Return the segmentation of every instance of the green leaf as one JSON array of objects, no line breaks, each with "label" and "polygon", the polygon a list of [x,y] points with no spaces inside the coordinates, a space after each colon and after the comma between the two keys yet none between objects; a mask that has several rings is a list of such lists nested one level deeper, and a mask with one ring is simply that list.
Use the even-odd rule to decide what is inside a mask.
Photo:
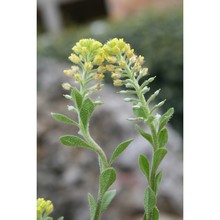
[{"label": "green leaf", "polygon": [[139,107],[141,108],[133,108],[133,112],[135,116],[140,117],[146,118],[147,115],[146,114],[144,110],[142,109],[144,108]]},{"label": "green leaf", "polygon": [[135,127],[138,132],[147,140],[148,140],[151,145],[153,145],[153,141],[152,136],[144,131],[140,126],[136,125]]},{"label": "green leaf", "polygon": [[102,172],[100,176],[100,196],[103,196],[110,186],[115,182],[116,178],[116,172],[114,168],[108,168]]},{"label": "green leaf", "polygon": [[160,149],[156,150],[153,156],[153,162],[152,169],[152,173],[155,173],[161,162],[163,158],[164,158],[168,151],[166,150],[168,149],[162,148],[158,148]]},{"label": "green leaf", "polygon": [[171,118],[174,112],[174,108],[170,108],[169,110],[168,108],[168,111],[162,115],[160,119],[158,132],[160,132],[165,125],[166,127],[166,125]]},{"label": "green leaf", "polygon": [[146,215],[146,213],[144,213],[143,220],[147,220]]},{"label": "green leaf", "polygon": [[65,123],[70,124],[77,126],[79,126],[78,123],[77,123],[68,117],[62,114],[56,113],[51,113],[51,116],[57,121]]},{"label": "green leaf", "polygon": [[60,217],[56,220],[63,220],[64,218],[65,217]]},{"label": "green leaf", "polygon": [[92,147],[83,140],[77,136],[67,135],[63,136],[61,136],[60,139],[60,141],[63,145],[75,147],[80,147],[87,148],[93,150],[95,150]]},{"label": "green leaf", "polygon": [[112,190],[105,192],[105,193],[102,200],[101,209],[101,213],[103,213],[108,207],[111,202],[115,196],[116,194],[116,190]]},{"label": "green leaf", "polygon": [[167,144],[168,140],[168,132],[167,128],[163,128],[159,133],[158,137],[158,141],[159,145],[160,148],[165,146]]},{"label": "green leaf", "polygon": [[95,214],[96,208],[96,202],[93,196],[89,193],[88,194],[88,198],[90,213],[90,220],[93,220]]},{"label": "green leaf", "polygon": [[125,141],[118,145],[114,151],[109,162],[109,164],[112,164],[115,160],[128,146],[133,140],[134,139],[130,139],[130,140]]},{"label": "green leaf", "polygon": [[80,117],[83,124],[85,128],[87,128],[89,120],[91,116],[93,111],[94,111],[95,106],[93,102],[92,102],[90,98],[88,98],[83,102],[80,112]]},{"label": "green leaf", "polygon": [[160,215],[159,214],[159,209],[158,211],[157,207],[154,207],[152,214],[152,220],[159,220]]},{"label": "green leaf", "polygon": [[71,95],[75,103],[78,108],[79,109],[80,109],[82,104],[83,98],[81,94],[80,93],[77,88],[73,87],[71,91]]},{"label": "green leaf", "polygon": [[140,168],[143,173],[146,177],[149,183],[150,179],[150,165],[148,160],[145,155],[141,154],[139,157],[138,161],[139,165]]},{"label": "green leaf", "polygon": [[152,189],[149,187],[147,187],[144,194],[144,207],[146,214],[146,218],[147,220],[150,216],[153,210],[156,205],[156,196]]},{"label": "green leaf", "polygon": [[154,192],[157,194],[159,187],[160,184],[162,179],[162,171],[161,171],[155,176],[154,187]]}]

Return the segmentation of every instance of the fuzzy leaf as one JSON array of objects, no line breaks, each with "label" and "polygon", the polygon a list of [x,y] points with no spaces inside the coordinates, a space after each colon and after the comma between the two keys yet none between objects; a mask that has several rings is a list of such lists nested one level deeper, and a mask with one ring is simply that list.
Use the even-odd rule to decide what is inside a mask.
[{"label": "fuzzy leaf", "polygon": [[161,162],[163,158],[164,158],[168,151],[166,150],[168,149],[162,148],[158,148],[160,149],[156,150],[153,156],[153,162],[152,169],[152,173],[155,173]]},{"label": "fuzzy leaf", "polygon": [[116,178],[116,172],[114,168],[108,168],[102,172],[100,176],[100,196],[103,196],[110,186],[115,182]]},{"label": "fuzzy leaf", "polygon": [[116,190],[112,190],[105,192],[104,196],[103,196],[101,208],[101,213],[103,213],[108,207],[111,202],[115,196],[116,194]]},{"label": "fuzzy leaf", "polygon": [[138,161],[139,165],[140,168],[143,173],[146,177],[149,183],[150,179],[149,181],[150,177],[150,165],[148,160],[145,155],[141,154],[139,157]]},{"label": "fuzzy leaf", "polygon": [[76,105],[78,108],[79,109],[80,109],[82,104],[83,98],[81,94],[80,93],[77,88],[73,87],[71,91],[71,95],[73,99],[76,104]]},{"label": "fuzzy leaf", "polygon": [[94,111],[95,106],[93,102],[92,102],[90,98],[88,98],[83,102],[80,112],[80,117],[83,124],[85,128],[87,128],[89,120],[91,116],[93,111]]},{"label": "fuzzy leaf", "polygon": [[109,162],[109,164],[112,164],[115,160],[128,146],[133,140],[134,139],[130,139],[130,140],[125,141],[118,145],[114,151]]},{"label": "fuzzy leaf", "polygon": [[64,218],[65,217],[60,217],[56,220],[63,220]]},{"label": "fuzzy leaf", "polygon": [[90,213],[90,220],[93,220],[95,214],[96,208],[96,202],[93,196],[89,193],[88,194],[88,198]]},{"label": "fuzzy leaf", "polygon": [[152,136],[144,131],[140,126],[136,125],[135,127],[138,132],[147,140],[148,140],[151,145],[153,145],[153,141]]},{"label": "fuzzy leaf", "polygon": [[133,112],[135,116],[140,117],[146,118],[146,114],[144,110],[142,109],[144,108],[139,107],[141,108],[133,108]]},{"label": "fuzzy leaf", "polygon": [[144,213],[143,220],[147,220],[146,215],[146,213]]},{"label": "fuzzy leaf", "polygon": [[94,150],[93,149],[93,148],[83,140],[77,136],[67,135],[63,136],[61,136],[60,139],[60,141],[63,145],[75,147],[82,147],[90,149]]},{"label": "fuzzy leaf", "polygon": [[152,189],[149,187],[147,187],[144,194],[144,207],[146,214],[146,219],[148,219],[149,218],[151,213],[156,205],[156,196]]},{"label": "fuzzy leaf", "polygon": [[154,192],[157,194],[159,187],[160,184],[162,179],[162,171],[161,171],[155,176],[154,187]]},{"label": "fuzzy leaf", "polygon": [[171,118],[174,112],[174,108],[170,108],[169,110],[168,108],[168,111],[162,115],[160,119],[158,132],[160,132],[165,125],[166,127],[166,125]]},{"label": "fuzzy leaf", "polygon": [[62,114],[56,113],[51,113],[51,116],[57,121],[65,123],[70,124],[77,126],[79,125],[74,121],[68,117]]},{"label": "fuzzy leaf", "polygon": [[154,207],[152,214],[152,220],[159,220],[160,215],[159,214],[159,209],[158,211],[157,207]]},{"label": "fuzzy leaf", "polygon": [[160,148],[165,146],[167,144],[168,140],[168,130],[165,128],[163,128],[159,133],[158,140],[159,146]]}]

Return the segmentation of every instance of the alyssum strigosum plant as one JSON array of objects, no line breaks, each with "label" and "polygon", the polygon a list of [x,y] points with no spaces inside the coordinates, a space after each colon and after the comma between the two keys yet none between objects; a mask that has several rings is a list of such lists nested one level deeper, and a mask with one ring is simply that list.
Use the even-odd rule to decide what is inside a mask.
[{"label": "alyssum strigosum plant", "polygon": [[136,124],[135,129],[149,142],[152,147],[152,159],[148,158],[144,154],[139,155],[138,161],[140,169],[146,177],[147,186],[144,195],[144,213],[143,220],[159,220],[159,211],[157,207],[157,196],[159,187],[162,177],[162,171],[158,171],[158,167],[167,153],[166,145],[168,140],[168,132],[166,125],[172,116],[174,111],[172,107],[168,111],[162,115],[154,112],[165,103],[165,100],[153,106],[152,103],[158,94],[160,90],[155,91],[146,101],[145,94],[150,91],[149,84],[153,81],[155,77],[151,77],[144,81],[148,71],[147,67],[143,69],[144,57],[135,55],[134,50],[122,39],[114,38],[103,45],[99,42],[93,39],[82,39],[72,48],[73,52],[69,58],[74,64],[69,70],[63,70],[66,75],[73,78],[79,87],[75,87],[67,83],[61,84],[65,90],[69,90],[71,94],[65,94],[64,97],[72,102],[72,106],[68,106],[68,110],[77,115],[78,122],[60,113],[52,113],[52,117],[56,120],[62,122],[78,127],[79,131],[77,135],[67,135],[60,137],[61,143],[67,146],[87,148],[97,153],[98,157],[100,170],[99,183],[99,191],[96,200],[89,192],[88,199],[90,210],[90,220],[99,220],[104,212],[115,196],[117,190],[109,190],[110,186],[116,181],[116,170],[111,166],[115,160],[126,148],[131,143],[133,139],[128,140],[123,142],[116,147],[110,159],[107,158],[105,153],[101,147],[94,140],[90,135],[89,124],[90,119],[96,107],[103,103],[99,100],[91,100],[90,95],[95,91],[100,90],[103,85],[101,81],[104,77],[104,73],[111,72],[114,86],[125,86],[119,93],[129,96],[123,100],[131,103],[134,115],[134,117],[127,119],[131,121],[142,121],[144,126],[148,128],[150,132],[146,132],[145,129]]}]

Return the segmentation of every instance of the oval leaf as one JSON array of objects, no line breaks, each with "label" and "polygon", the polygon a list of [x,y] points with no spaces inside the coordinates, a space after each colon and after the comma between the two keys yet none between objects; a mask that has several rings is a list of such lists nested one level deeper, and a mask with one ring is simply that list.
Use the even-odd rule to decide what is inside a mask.
[{"label": "oval leaf", "polygon": [[102,197],[104,194],[113,183],[115,182],[116,178],[116,172],[114,168],[108,168],[102,172],[100,176],[100,196]]},{"label": "oval leaf", "polygon": [[101,208],[101,213],[103,213],[107,208],[115,196],[116,194],[116,190],[113,190],[105,192],[104,196],[103,196]]},{"label": "oval leaf", "polygon": [[159,133],[158,139],[159,147],[163,147],[167,144],[168,140],[168,131],[165,127],[164,129],[162,129]]},{"label": "oval leaf", "polygon": [[150,216],[153,210],[156,205],[156,196],[152,189],[149,187],[147,187],[144,194],[144,207],[146,215],[146,218],[147,220]]},{"label": "oval leaf", "polygon": [[90,220],[93,220],[95,214],[96,208],[96,202],[93,196],[89,193],[88,194],[88,198],[90,213]]},{"label": "oval leaf", "polygon": [[141,108],[133,108],[133,112],[135,116],[140,117],[146,118],[147,116],[147,115],[143,109],[144,108],[139,107]]},{"label": "oval leaf", "polygon": [[78,108],[79,109],[80,109],[82,104],[83,98],[81,94],[80,93],[77,88],[73,87],[71,91],[71,95],[75,103]]},{"label": "oval leaf", "polygon": [[165,127],[166,125],[171,118],[174,113],[174,108],[170,108],[169,110],[168,108],[168,111],[162,115],[160,119],[158,132],[159,132],[163,129],[164,125]]},{"label": "oval leaf", "polygon": [[61,136],[60,139],[60,141],[63,145],[75,147],[82,147],[90,149],[94,150],[93,149],[93,148],[83,140],[77,136],[67,135],[63,136]]},{"label": "oval leaf", "polygon": [[56,220],[64,220],[64,217],[60,217]]},{"label": "oval leaf", "polygon": [[92,113],[94,110],[95,106],[93,102],[92,103],[91,99],[87,98],[83,103],[80,111],[80,117],[83,124],[85,128],[87,128],[89,121],[90,118]]},{"label": "oval leaf", "polygon": [[164,158],[168,151],[166,150],[168,149],[163,148],[159,148],[161,149],[156,150],[153,156],[153,162],[152,169],[152,173],[156,173],[156,171],[160,164],[163,158]]},{"label": "oval leaf", "polygon": [[74,121],[68,117],[62,114],[56,113],[51,113],[51,116],[57,121],[65,123],[70,124],[77,126],[79,125]]},{"label": "oval leaf", "polygon": [[157,207],[154,207],[152,214],[152,220],[159,220],[160,215],[159,214],[159,209],[158,211]]},{"label": "oval leaf", "polygon": [[134,139],[130,139],[130,140],[125,141],[118,145],[116,149],[114,151],[109,162],[109,164],[112,164],[115,160],[128,146],[133,140]]},{"label": "oval leaf", "polygon": [[153,145],[153,141],[152,136],[144,131],[140,126],[136,125],[135,127],[138,132],[147,140],[148,140],[151,145]]},{"label": "oval leaf", "polygon": [[149,183],[150,179],[149,181],[150,177],[150,165],[148,159],[144,156],[146,155],[141,154],[139,157],[138,161],[139,165],[140,168],[143,173],[146,177]]}]

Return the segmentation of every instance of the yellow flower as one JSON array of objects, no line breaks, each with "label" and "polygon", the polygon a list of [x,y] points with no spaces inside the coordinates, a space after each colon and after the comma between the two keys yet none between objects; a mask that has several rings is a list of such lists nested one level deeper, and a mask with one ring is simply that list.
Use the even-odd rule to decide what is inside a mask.
[{"label": "yellow flower", "polygon": [[98,80],[102,80],[104,78],[104,74],[102,73],[98,74],[96,74],[96,79]]},{"label": "yellow flower", "polygon": [[69,58],[73,63],[78,64],[82,61],[81,60],[77,55],[72,53],[70,57],[69,55]]},{"label": "yellow flower", "polygon": [[123,84],[122,80],[118,79],[116,79],[113,81],[113,85],[116,86],[122,86]]},{"label": "yellow flower", "polygon": [[107,70],[106,67],[101,65],[102,66],[99,66],[97,70],[98,70],[99,73],[103,73]]},{"label": "yellow flower", "polygon": [[73,71],[69,69],[70,70],[66,70],[62,71],[65,72],[63,73],[70,77],[74,76],[73,75]]},{"label": "yellow flower", "polygon": [[74,77],[77,82],[81,81],[82,77],[82,75],[77,73],[73,75],[75,76]]},{"label": "yellow flower", "polygon": [[121,68],[125,68],[126,66],[126,62],[125,61],[121,61],[120,60],[119,65]]},{"label": "yellow flower", "polygon": [[112,65],[106,65],[106,70],[110,71],[110,72],[114,71],[114,66]]},{"label": "yellow flower", "polygon": [[85,65],[85,70],[89,71],[90,70],[94,67],[93,66],[91,62],[86,62]]},{"label": "yellow flower", "polygon": [[113,64],[116,63],[117,59],[115,56],[107,56],[106,59],[108,62]]},{"label": "yellow flower", "polygon": [[111,76],[113,79],[119,79],[121,77],[121,73],[117,72],[113,72]]},{"label": "yellow flower", "polygon": [[95,65],[101,65],[104,61],[104,56],[103,55],[99,55],[99,54],[95,56],[93,62]]}]

